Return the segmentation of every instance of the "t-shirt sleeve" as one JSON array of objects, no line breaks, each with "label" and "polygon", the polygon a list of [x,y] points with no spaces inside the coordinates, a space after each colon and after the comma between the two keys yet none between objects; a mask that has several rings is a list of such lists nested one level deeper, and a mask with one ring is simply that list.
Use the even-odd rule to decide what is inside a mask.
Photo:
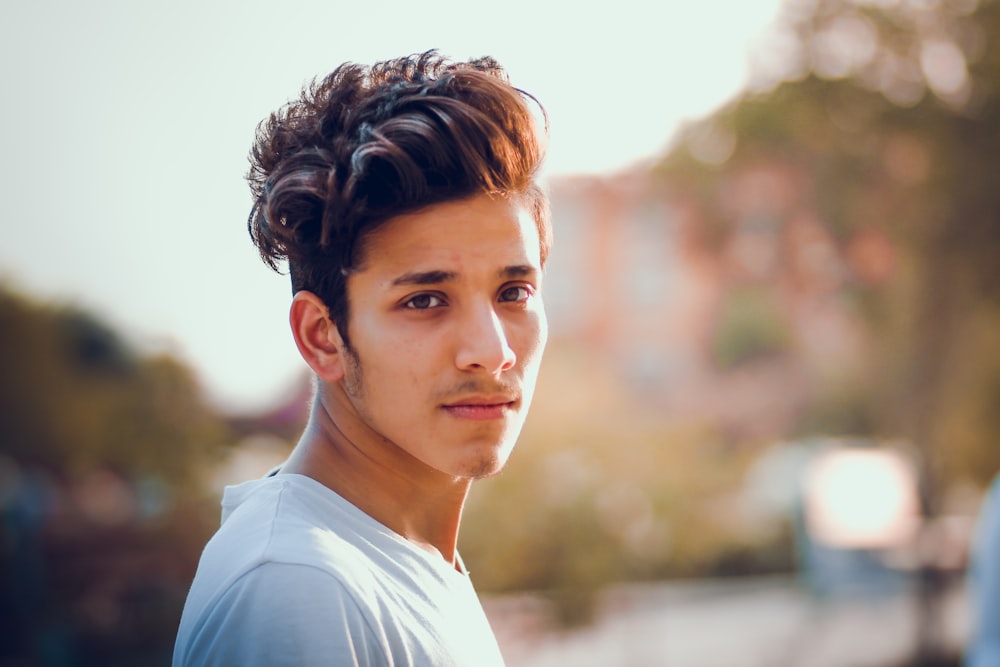
[{"label": "t-shirt sleeve", "polygon": [[385,666],[388,662],[380,642],[355,600],[336,577],[317,568],[294,564],[266,563],[252,570],[233,583],[203,614],[186,647],[176,647],[174,665],[189,667],[217,667],[238,665],[242,667],[269,667],[330,665]]}]

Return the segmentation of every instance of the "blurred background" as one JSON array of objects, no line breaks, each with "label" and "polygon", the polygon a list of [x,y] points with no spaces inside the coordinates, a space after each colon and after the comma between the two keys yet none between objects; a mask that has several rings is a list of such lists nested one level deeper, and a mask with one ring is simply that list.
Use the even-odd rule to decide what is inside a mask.
[{"label": "blurred background", "polygon": [[366,62],[436,47],[457,59],[491,53],[548,108],[552,135],[544,179],[552,200],[556,242],[545,279],[551,338],[532,413],[507,472],[477,485],[468,503],[460,545],[510,665],[957,665],[972,626],[965,575],[979,504],[1000,463],[1000,151],[1000,3],[995,0],[735,0],[647,5],[627,0],[585,11],[514,1],[488,11],[442,3],[434,12],[391,1],[369,9],[341,2],[174,2],[170,6],[118,1],[43,0],[0,8],[0,70],[3,74],[0,261],[0,666],[165,665],[200,550],[217,525],[221,486],[261,475],[288,454],[304,422],[311,384],[287,331],[288,283],[262,266],[244,230],[250,197],[242,179],[255,125],[305,83],[346,60]]}]

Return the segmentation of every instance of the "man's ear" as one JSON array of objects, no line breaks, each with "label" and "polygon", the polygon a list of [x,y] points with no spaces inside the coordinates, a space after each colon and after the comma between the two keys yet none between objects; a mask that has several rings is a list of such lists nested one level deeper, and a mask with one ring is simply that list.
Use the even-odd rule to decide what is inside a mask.
[{"label": "man's ear", "polygon": [[340,381],[344,376],[344,360],[345,348],[344,343],[336,326],[330,318],[326,305],[314,293],[303,290],[295,294],[290,308],[289,321],[295,342],[303,358],[320,379],[332,383]]}]

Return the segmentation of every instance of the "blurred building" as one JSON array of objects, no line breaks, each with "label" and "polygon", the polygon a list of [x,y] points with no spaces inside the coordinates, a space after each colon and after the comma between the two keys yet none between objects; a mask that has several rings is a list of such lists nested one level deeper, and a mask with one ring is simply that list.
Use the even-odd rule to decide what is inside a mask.
[{"label": "blurred building", "polygon": [[556,240],[546,278],[546,296],[553,339],[578,343],[611,361],[638,397],[668,416],[710,420],[737,437],[768,438],[785,434],[817,387],[861,362],[864,351],[863,330],[844,290],[858,280],[878,280],[891,265],[891,247],[873,232],[851,244],[838,243],[811,206],[813,185],[804,174],[777,160],[763,160],[728,170],[710,183],[713,210],[707,210],[699,198],[651,171],[634,171],[608,177],[584,177],[555,181],[550,188]]}]

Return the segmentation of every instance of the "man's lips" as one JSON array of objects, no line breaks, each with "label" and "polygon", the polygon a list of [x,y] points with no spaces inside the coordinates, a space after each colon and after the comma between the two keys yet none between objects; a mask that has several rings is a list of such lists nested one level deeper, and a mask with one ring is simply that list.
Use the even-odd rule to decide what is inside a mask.
[{"label": "man's lips", "polygon": [[451,415],[459,418],[477,420],[486,420],[503,418],[506,412],[516,407],[519,401],[516,397],[499,396],[474,396],[464,398],[451,402],[442,405],[443,409]]}]

